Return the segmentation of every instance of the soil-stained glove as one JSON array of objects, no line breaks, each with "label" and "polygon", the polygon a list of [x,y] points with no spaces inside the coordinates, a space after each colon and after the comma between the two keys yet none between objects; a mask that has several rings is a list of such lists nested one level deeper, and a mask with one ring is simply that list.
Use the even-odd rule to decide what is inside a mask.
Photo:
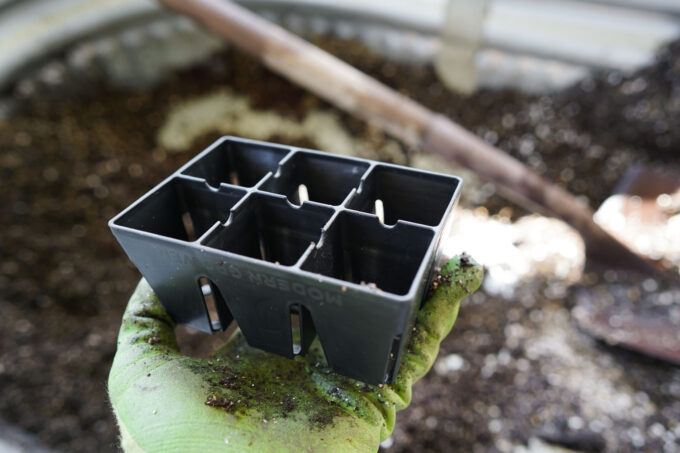
[{"label": "soil-stained glove", "polygon": [[128,452],[193,452],[216,451],[255,452],[376,452],[380,442],[388,437],[394,428],[396,411],[405,408],[411,401],[411,386],[428,371],[437,356],[439,344],[453,326],[461,299],[477,289],[483,277],[483,269],[466,255],[452,259],[443,269],[431,296],[420,310],[409,343],[403,352],[399,371],[393,384],[373,386],[334,374],[327,368],[319,343],[312,346],[306,356],[292,360],[249,347],[239,330],[209,359],[188,358],[180,354],[174,334],[174,324],[146,282],[142,279],[130,300],[123,318],[117,349],[108,382],[109,394],[121,433],[122,447]]}]

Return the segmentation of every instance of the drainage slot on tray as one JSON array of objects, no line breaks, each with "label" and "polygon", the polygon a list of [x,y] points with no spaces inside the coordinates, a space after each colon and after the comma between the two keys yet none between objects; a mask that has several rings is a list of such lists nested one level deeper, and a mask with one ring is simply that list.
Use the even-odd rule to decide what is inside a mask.
[{"label": "drainage slot on tray", "polygon": [[396,371],[397,359],[399,354],[399,350],[401,345],[401,334],[394,337],[391,348],[390,355],[388,362],[387,370],[385,378],[386,382],[390,376],[393,376]]},{"label": "drainage slot on tray", "polygon": [[311,314],[307,308],[303,305],[297,304],[290,305],[291,325],[291,332],[293,348],[293,355],[302,355],[306,354],[311,344],[316,336],[316,331],[313,324]]},{"label": "drainage slot on tray", "polygon": [[218,331],[222,329],[221,323],[219,317],[211,283],[206,277],[201,277],[199,280],[199,284],[209,318],[212,330],[214,331]]},{"label": "drainage slot on tray", "polygon": [[199,278],[198,282],[201,292],[212,331],[226,330],[228,328],[233,328],[234,319],[218,287],[210,280],[204,276]]},{"label": "drainage slot on tray", "polygon": [[294,204],[300,205],[306,201],[309,201],[309,195],[308,190],[305,184],[300,184],[298,188],[297,197],[297,202]]},{"label": "drainage slot on tray", "polygon": [[435,175],[386,166],[377,165],[363,182],[361,191],[348,204],[348,208],[369,213],[376,214],[385,225],[394,225],[399,219],[432,226],[438,226],[460,182],[459,178]]},{"label": "drainage slot on tray", "polygon": [[246,187],[251,187],[255,185],[269,172],[275,171],[281,159],[289,152],[285,149],[250,143],[236,142],[225,140],[201,159],[186,169],[182,173],[186,175],[205,179],[212,187],[218,187],[222,183]]},{"label": "drainage slot on tray", "polygon": [[195,234],[195,229],[191,215],[189,212],[185,212],[182,215],[182,220],[183,224],[186,234],[186,236],[189,241],[193,241],[197,239],[196,232]]},{"label": "drainage slot on tray", "polygon": [[342,212],[335,220],[328,230],[322,246],[311,253],[302,265],[302,269],[399,295],[408,294],[422,260],[432,241],[435,232],[430,229],[402,223],[392,228],[386,228],[375,218],[349,212]]},{"label": "drainage slot on tray", "polygon": [[217,222],[224,222],[228,217],[231,209],[245,194],[244,190],[235,188],[224,190],[214,191],[207,187],[204,183],[179,179],[174,179],[151,194],[128,212],[115,222],[119,225],[180,240],[192,241],[199,237]]},{"label": "drainage slot on tray", "polygon": [[305,205],[299,208],[291,207],[285,199],[272,197],[264,194],[253,194],[234,214],[228,225],[219,227],[206,238],[204,245],[245,256],[288,266],[295,264],[312,242],[318,241],[322,229],[333,213],[333,209],[311,205]]},{"label": "drainage slot on tray", "polygon": [[301,332],[300,327],[301,325],[299,311],[299,305],[293,305],[290,307],[291,325],[291,332],[293,348],[293,355],[299,355],[301,351]]},{"label": "drainage slot on tray", "polygon": [[384,210],[384,205],[381,199],[376,199],[374,203],[374,208],[373,213],[375,213],[381,223],[383,224],[385,223]]},{"label": "drainage slot on tray", "polygon": [[354,187],[358,186],[361,178],[368,167],[369,163],[320,154],[304,153],[298,153],[281,166],[280,172],[277,176],[266,181],[260,188],[265,191],[286,195],[291,203],[300,204],[306,200],[333,205],[340,205]]}]

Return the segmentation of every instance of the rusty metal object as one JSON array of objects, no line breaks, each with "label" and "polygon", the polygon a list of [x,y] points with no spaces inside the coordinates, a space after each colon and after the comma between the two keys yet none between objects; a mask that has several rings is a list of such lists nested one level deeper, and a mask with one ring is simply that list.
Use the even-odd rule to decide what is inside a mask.
[{"label": "rusty metal object", "polygon": [[[609,280],[589,287],[580,288],[577,293],[577,305],[573,312],[580,326],[595,337],[600,338],[610,344],[617,345],[680,365],[680,289],[666,282],[637,275],[626,276],[610,275]],[[660,168],[648,168],[637,165],[628,171],[612,196],[605,201],[596,214],[596,220],[634,250],[666,267],[678,266],[679,256],[676,236],[671,216],[680,219],[680,177]]]},{"label": "rusty metal object", "polygon": [[[677,288],[658,291],[651,279],[639,279],[639,282],[626,282],[604,283],[591,288],[581,288],[577,293],[577,305],[574,311],[574,316],[581,327],[587,332],[611,345],[619,346],[680,365],[680,292]],[[654,290],[650,291],[644,290],[645,286],[654,286]]]},{"label": "rusty metal object", "polygon": [[628,170],[612,196],[603,203],[595,214],[595,220],[623,243],[639,254],[667,268],[680,267],[680,244],[677,240],[680,235],[680,175],[674,174],[663,168],[650,168],[638,165]]}]

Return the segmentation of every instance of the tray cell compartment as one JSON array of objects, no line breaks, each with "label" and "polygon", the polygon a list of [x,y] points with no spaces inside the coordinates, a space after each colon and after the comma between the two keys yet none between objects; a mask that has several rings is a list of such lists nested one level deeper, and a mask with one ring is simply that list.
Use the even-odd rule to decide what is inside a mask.
[{"label": "tray cell compartment", "polygon": [[430,229],[406,224],[401,224],[391,228],[384,227],[376,218],[344,211],[335,220],[326,233],[322,246],[311,253],[302,265],[303,270],[321,274],[349,282],[362,285],[398,295],[406,295],[411,288],[423,259],[433,239],[434,231]]},{"label": "tray cell compartment", "polygon": [[200,182],[175,178],[161,186],[115,222],[116,225],[127,227],[162,236],[189,242],[196,240],[217,222],[225,222],[229,216],[231,208],[245,195],[246,190],[235,188],[223,188],[218,191],[213,190]]},{"label": "tray cell compartment", "polygon": [[210,186],[217,187],[222,183],[245,187],[254,187],[267,173],[276,171],[279,163],[288,153],[288,149],[263,144],[236,142],[229,140],[225,140],[220,143],[206,155],[183,171],[184,175],[205,179]]},{"label": "tray cell compartment", "polygon": [[[386,225],[394,225],[398,220],[402,220],[432,226],[438,226],[442,220],[460,182],[459,178],[382,165],[376,165],[364,181],[360,190],[348,204],[347,208],[374,214],[378,214]],[[382,210],[382,216],[377,212]]]},{"label": "tray cell compartment", "polygon": [[306,205],[299,207],[293,207],[285,199],[264,194],[256,193],[251,195],[241,207],[235,211],[231,221],[225,226],[219,227],[206,238],[203,244],[210,247],[245,256],[288,266],[294,265],[313,241],[318,241],[323,227],[331,217],[334,211],[330,208],[314,205]]},{"label": "tray cell compartment", "polygon": [[[308,199],[315,202],[332,205],[341,205],[353,188],[358,186],[361,178],[369,166],[368,162],[350,160],[323,154],[298,152],[282,165],[279,174],[268,180],[261,186],[262,190],[285,195],[291,203],[300,204]],[[303,195],[301,197],[301,186],[305,186],[302,190]]]}]

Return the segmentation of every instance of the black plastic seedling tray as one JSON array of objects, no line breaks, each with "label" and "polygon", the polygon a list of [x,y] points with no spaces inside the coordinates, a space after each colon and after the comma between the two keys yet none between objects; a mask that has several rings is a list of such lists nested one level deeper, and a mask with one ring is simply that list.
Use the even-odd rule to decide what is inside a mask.
[{"label": "black plastic seedling tray", "polygon": [[288,357],[305,353],[317,334],[330,367],[336,372],[369,383],[391,382],[398,368],[400,355],[426,292],[429,278],[439,254],[439,242],[448,232],[461,185],[460,178],[388,164],[262,142],[224,136],[110,221],[110,227],[125,251],[155,291],[167,311],[178,322],[206,332],[222,331],[235,319],[250,345]]}]

